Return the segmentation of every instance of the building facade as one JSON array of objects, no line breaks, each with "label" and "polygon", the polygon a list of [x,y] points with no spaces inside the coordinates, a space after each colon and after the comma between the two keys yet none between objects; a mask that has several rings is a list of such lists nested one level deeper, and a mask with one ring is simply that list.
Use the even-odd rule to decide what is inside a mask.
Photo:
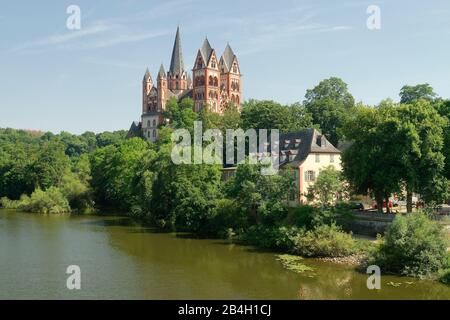
[{"label": "building facade", "polygon": [[144,75],[142,85],[142,107],[141,122],[133,123],[128,135],[134,137],[138,131],[142,136],[151,141],[158,140],[158,126],[165,121],[163,114],[166,109],[166,104],[169,99],[174,98],[180,101],[185,98],[192,98],[194,102],[193,108],[196,113],[206,106],[213,112],[221,114],[229,104],[233,104],[239,108],[242,102],[241,75],[238,60],[228,43],[223,53],[218,59],[215,49],[211,47],[208,39],[206,38],[197,53],[193,68],[190,73],[185,69],[182,51],[180,31],[177,27],[169,69],[166,73],[162,63],[154,83],[148,68]]}]

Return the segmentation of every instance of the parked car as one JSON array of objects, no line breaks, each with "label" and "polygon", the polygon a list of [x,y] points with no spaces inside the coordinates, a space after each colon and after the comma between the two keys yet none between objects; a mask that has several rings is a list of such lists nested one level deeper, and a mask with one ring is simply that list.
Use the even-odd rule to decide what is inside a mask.
[{"label": "parked car", "polygon": [[[372,205],[373,210],[374,209],[379,209],[377,208],[377,204],[375,201]],[[389,208],[392,208],[393,206],[392,201],[389,201],[388,204]],[[386,208],[386,201],[384,201],[383,204],[383,208]]]},{"label": "parked car", "polygon": [[364,210],[364,206],[363,203],[355,201],[353,201],[349,203],[350,207],[350,209],[355,210],[363,211]]}]

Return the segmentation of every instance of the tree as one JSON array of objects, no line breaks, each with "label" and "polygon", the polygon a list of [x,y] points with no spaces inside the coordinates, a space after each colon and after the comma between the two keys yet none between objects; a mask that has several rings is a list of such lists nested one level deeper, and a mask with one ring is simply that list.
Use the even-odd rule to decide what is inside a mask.
[{"label": "tree", "polygon": [[55,139],[44,143],[38,152],[36,160],[32,163],[30,167],[32,178],[35,188],[39,187],[45,190],[46,189],[52,186],[59,186],[65,173],[70,169],[70,161],[68,157],[65,153],[65,147],[63,143]]},{"label": "tree", "polygon": [[170,98],[166,105],[165,118],[169,119],[170,123],[173,128],[182,129],[188,129],[192,134],[193,130],[194,121],[197,120],[197,114],[193,110],[193,100],[189,98],[184,98],[179,104],[176,98]]},{"label": "tree", "polygon": [[421,99],[431,102],[437,97],[437,94],[434,92],[432,87],[427,83],[423,84],[420,84],[413,86],[406,85],[402,87],[399,95],[401,99],[400,102],[406,104],[415,102]]},{"label": "tree", "polygon": [[443,144],[443,128],[446,122],[426,100],[420,100],[412,104],[383,107],[376,109],[366,108],[358,109],[355,118],[347,122],[343,129],[345,136],[354,143],[342,155],[344,174],[356,191],[363,192],[371,190],[374,194],[378,204],[378,210],[382,211],[383,198],[387,201],[391,193],[407,190],[407,211],[412,212],[412,192],[418,192],[426,202],[441,201],[446,195],[448,188],[448,183],[443,174],[444,167]]},{"label": "tree", "polygon": [[445,100],[443,101],[439,101],[441,102],[437,105],[437,109],[440,115],[446,119],[446,124],[444,128],[444,145],[443,152],[445,159],[444,175],[445,175],[447,179],[450,179],[450,100]]},{"label": "tree", "polygon": [[383,271],[414,276],[428,276],[434,274],[439,270],[447,267],[447,248],[441,228],[439,224],[427,218],[425,214],[419,212],[406,216],[397,215],[393,222],[389,227],[378,251],[376,251],[372,263],[380,266]]},{"label": "tree", "polygon": [[[355,193],[364,194],[371,192],[375,198],[379,212],[383,211],[383,198],[387,200],[392,193],[400,191],[401,159],[398,155],[399,149],[403,147],[405,139],[399,135],[395,136],[396,128],[400,125],[398,119],[388,116],[389,108],[384,108],[376,109],[362,106],[358,106],[355,111],[355,117],[347,120],[342,129],[346,139],[352,142],[349,148],[343,152],[342,157],[343,174]],[[386,210],[390,211],[388,205]],[[402,144],[397,142],[402,140]]]},{"label": "tree", "polygon": [[291,106],[285,106],[273,101],[263,100],[265,101],[249,100],[242,105],[242,114],[241,112],[242,125],[245,130],[252,128],[255,129],[277,129],[281,132],[288,132],[303,129],[312,126],[311,117],[300,104],[295,104]]},{"label": "tree", "polygon": [[247,216],[247,220],[249,224],[260,223],[271,225],[281,222],[285,217],[287,213],[287,197],[293,187],[293,181],[285,172],[280,175],[261,175],[261,165],[242,164],[237,167],[235,175],[228,180],[225,187],[225,193],[227,197],[234,200],[236,204]]},{"label": "tree", "polygon": [[317,200],[320,205],[327,207],[329,207],[332,205],[338,200],[342,199],[345,190],[344,185],[343,179],[341,177],[341,173],[332,166],[330,166],[321,170],[319,175],[316,180],[314,184],[309,188],[307,197],[311,201]]},{"label": "tree", "polygon": [[118,146],[111,145],[97,150],[90,157],[92,176],[92,185],[95,197],[98,203],[105,205],[114,205],[126,210],[128,210],[137,203],[137,195],[134,188],[137,175],[141,168],[145,167],[145,163],[154,157],[154,152],[149,147],[148,143],[142,139],[138,138],[132,138],[125,141]]},{"label": "tree", "polygon": [[313,123],[319,125],[321,130],[332,144],[337,145],[339,141],[339,135],[338,130],[343,124],[346,118],[348,118],[354,106],[354,98],[348,91],[347,84],[339,78],[335,77],[331,77],[331,78],[323,80],[315,87],[312,89],[308,89],[305,95],[304,105],[307,111],[312,115]]},{"label": "tree", "polygon": [[444,171],[445,159],[443,153],[444,142],[443,135],[443,129],[446,123],[445,119],[439,115],[429,102],[425,100],[418,100],[408,105],[401,105],[393,109],[391,116],[399,119],[400,123],[399,132],[405,133],[407,140],[402,140],[402,151],[398,155],[402,160],[402,177],[407,193],[407,208],[408,212],[412,212],[412,192],[418,192],[426,202],[435,201],[442,201],[446,196],[448,189],[448,183],[443,175]]}]

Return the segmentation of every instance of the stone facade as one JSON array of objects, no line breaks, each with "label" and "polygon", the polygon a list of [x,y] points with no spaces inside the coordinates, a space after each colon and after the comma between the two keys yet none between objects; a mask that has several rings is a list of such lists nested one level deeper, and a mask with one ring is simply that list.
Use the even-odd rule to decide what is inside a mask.
[{"label": "stone facade", "polygon": [[241,75],[237,58],[228,43],[220,59],[218,58],[215,50],[211,46],[208,39],[204,40],[202,47],[198,50],[192,71],[192,78],[185,68],[183,58],[181,43],[180,31],[177,27],[169,71],[166,72],[162,63],[158,72],[155,85],[148,69],[145,73],[142,84],[142,112],[140,124],[141,130],[141,135],[149,140],[154,141],[158,139],[158,126],[165,121],[163,114],[166,108],[166,102],[171,98],[175,98],[179,101],[188,97],[193,99],[195,112],[200,111],[203,107],[207,107],[213,112],[222,114],[227,106],[231,103],[239,108],[242,102]]}]

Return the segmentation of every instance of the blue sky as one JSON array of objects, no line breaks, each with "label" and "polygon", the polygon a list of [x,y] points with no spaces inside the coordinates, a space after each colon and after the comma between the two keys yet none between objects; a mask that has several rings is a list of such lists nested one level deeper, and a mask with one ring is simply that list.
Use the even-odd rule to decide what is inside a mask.
[{"label": "blue sky", "polygon": [[[161,61],[168,68],[176,27],[180,24],[185,66],[190,69],[196,53],[206,35],[220,55],[228,41],[237,55],[243,75],[243,98],[272,99],[285,104],[303,100],[306,89],[314,87],[320,80],[332,76],[338,76],[348,83],[351,92],[357,100],[369,104],[375,104],[387,97],[398,101],[398,93],[402,85],[429,82],[440,96],[450,98],[450,2],[446,0],[417,1],[395,0],[384,1],[342,0],[215,1],[197,0],[140,1],[136,0],[62,1],[0,1],[0,127],[47,130],[57,132],[62,130],[78,133],[88,130],[96,132],[129,128],[131,121],[139,119],[141,108],[141,81],[147,65],[155,79]],[[76,3],[81,9],[81,30],[74,31],[66,29],[66,7]],[[371,31],[365,26],[368,15],[365,11],[369,5],[378,5],[381,10],[381,30]]]}]

